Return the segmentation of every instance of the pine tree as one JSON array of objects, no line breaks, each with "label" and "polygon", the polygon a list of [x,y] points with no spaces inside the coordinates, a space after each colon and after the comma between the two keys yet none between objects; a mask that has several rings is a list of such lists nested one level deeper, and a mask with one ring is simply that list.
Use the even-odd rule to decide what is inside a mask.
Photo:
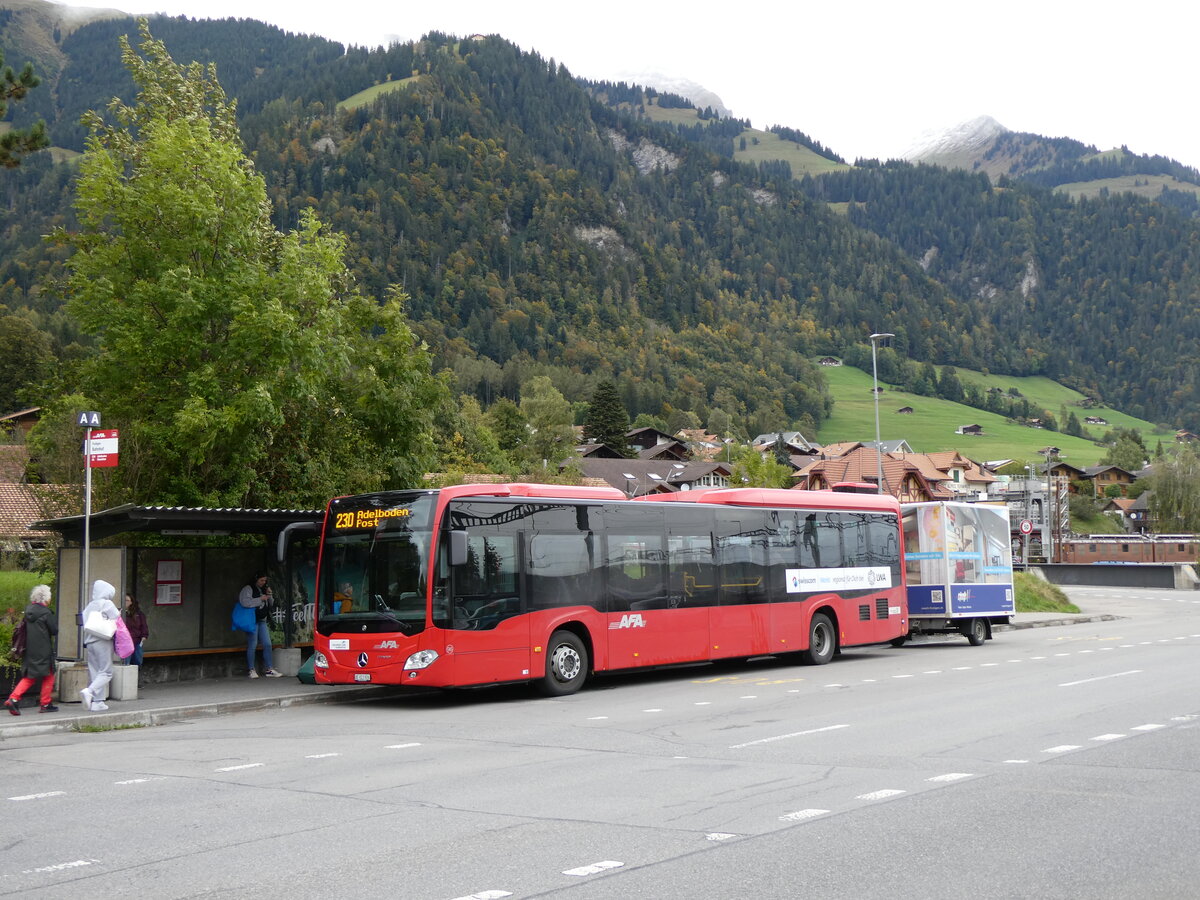
[{"label": "pine tree", "polygon": [[[14,168],[20,165],[22,156],[48,146],[44,123],[39,121],[26,130],[10,130],[0,135],[0,166],[7,168]],[[0,121],[7,114],[8,100],[22,100],[30,88],[38,87],[40,80],[33,72],[32,64],[27,63],[20,75],[15,74],[13,68],[3,66],[4,56],[0,51],[0,67],[3,67],[3,85],[0,89]]]},{"label": "pine tree", "polygon": [[627,457],[633,456],[626,437],[629,427],[629,419],[628,414],[620,398],[616,385],[610,380],[605,380],[599,384],[593,394],[583,426],[583,433],[586,440],[605,445]]}]

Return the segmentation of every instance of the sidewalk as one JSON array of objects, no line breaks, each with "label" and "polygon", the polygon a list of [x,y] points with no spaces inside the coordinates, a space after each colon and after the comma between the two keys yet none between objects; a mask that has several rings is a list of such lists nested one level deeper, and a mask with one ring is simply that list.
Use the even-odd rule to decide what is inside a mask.
[{"label": "sidewalk", "polygon": [[[56,701],[60,712],[41,714],[36,706],[23,708],[20,716],[14,717],[0,710],[0,740],[72,731],[82,727],[110,728],[133,725],[150,726],[179,720],[214,716],[237,712],[323,703],[361,702],[390,696],[403,688],[382,686],[312,685],[300,683],[294,676],[276,679],[227,678],[152,684],[139,688],[138,700],[124,701],[108,700],[109,711],[87,712],[80,703]],[[1122,617],[1110,614],[1021,613],[1014,617],[1013,625],[995,627],[995,631],[1056,626],[1115,620]]]},{"label": "sidewalk", "polygon": [[37,706],[22,708],[20,716],[15,717],[0,710],[0,742],[13,738],[72,731],[85,726],[104,728],[135,725],[157,725],[178,720],[215,716],[235,712],[324,703],[359,702],[391,696],[398,688],[385,686],[313,685],[300,683],[295,676],[275,679],[226,678],[151,684],[139,688],[137,700],[107,700],[108,711],[88,712],[80,702],[55,701],[60,712],[40,713]]}]

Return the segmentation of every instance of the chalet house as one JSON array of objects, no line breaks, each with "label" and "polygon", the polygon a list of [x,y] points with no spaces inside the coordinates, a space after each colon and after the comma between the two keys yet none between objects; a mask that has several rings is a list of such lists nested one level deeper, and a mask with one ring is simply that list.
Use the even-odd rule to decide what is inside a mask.
[{"label": "chalet house", "polygon": [[1176,432],[1175,438],[1177,443],[1192,443],[1200,439],[1196,434],[1185,430],[1181,430]]},{"label": "chalet house", "polygon": [[576,463],[585,479],[599,479],[590,483],[605,483],[632,497],[655,493],[666,493],[705,488],[723,488],[729,485],[730,467],[723,463],[698,461],[678,462],[654,460],[589,458]]},{"label": "chalet house", "polygon": [[693,459],[715,460],[726,452],[726,441],[716,435],[709,434],[701,429],[685,429],[678,432],[677,437],[684,442]]},{"label": "chalet house", "polygon": [[1136,475],[1115,465],[1104,465],[1084,468],[1084,477],[1092,482],[1095,497],[1107,497],[1107,488],[1115,485],[1120,489],[1122,497],[1127,494],[1129,485],[1136,481]]},{"label": "chalet house", "polygon": [[0,440],[5,440],[16,443],[24,443],[24,439],[32,428],[40,419],[41,407],[33,407],[0,416]]},{"label": "chalet house", "polygon": [[[877,446],[874,441],[860,442],[856,441],[836,442],[819,448],[818,454],[821,458],[832,459],[846,454],[863,447],[873,450]],[[884,454],[911,454],[915,452],[905,439],[897,439],[895,440],[881,441],[880,445]]]},{"label": "chalet house", "polygon": [[972,495],[982,498],[987,496],[1000,481],[991,469],[954,451],[940,451],[927,454],[915,454],[914,458],[927,460],[934,471],[941,473],[940,486],[957,496]]},{"label": "chalet house", "polygon": [[1153,492],[1147,490],[1134,500],[1127,509],[1126,514],[1129,523],[1134,532],[1147,533],[1153,531],[1153,520],[1150,509],[1150,498]]},{"label": "chalet house", "polygon": [[651,427],[643,427],[628,431],[625,436],[630,446],[639,451],[646,450],[662,444],[678,443],[677,438],[671,435]]},{"label": "chalet house", "polygon": [[[915,452],[905,439],[881,440],[880,445],[884,453],[907,454],[912,454]],[[873,441],[863,442],[863,446],[868,448],[873,449],[878,445]]]},{"label": "chalet house", "polygon": [[898,415],[899,414],[906,415],[913,414],[914,410],[912,406],[905,406],[900,408],[896,411]]},{"label": "chalet house", "polygon": [[798,431],[786,431],[760,434],[751,441],[752,446],[758,450],[771,448],[781,439],[790,454],[815,454],[818,448],[810,442]]},{"label": "chalet house", "polygon": [[1129,516],[1130,510],[1135,501],[1127,497],[1109,498],[1101,508],[1102,512],[1119,516],[1125,527],[1130,528],[1131,524]]},{"label": "chalet house", "polygon": [[1083,423],[1090,425],[1109,425],[1108,421],[1102,417],[1098,416],[1086,416]]},{"label": "chalet house", "polygon": [[594,443],[576,445],[576,454],[585,458],[601,458],[620,459],[624,458],[621,453],[605,444]]},{"label": "chalet house", "polygon": [[842,366],[841,360],[830,356],[826,356],[818,359],[818,364],[822,366],[828,366],[833,367]]},{"label": "chalet house", "polygon": [[[877,485],[880,459],[875,450],[861,445],[834,458],[818,458],[794,475],[795,489],[822,490],[828,489],[841,482],[867,483]],[[918,502],[953,499],[954,494],[941,488],[936,479],[931,481],[927,473],[937,471],[931,467],[926,472],[909,456],[898,456],[885,453],[882,458],[884,492],[894,495],[903,502]]]},{"label": "chalet house", "polygon": [[36,530],[29,527],[34,523],[52,517],[77,514],[82,510],[81,488],[74,485],[54,485],[19,483],[0,483],[0,553],[13,552],[35,552],[47,547],[58,537],[54,530]]},{"label": "chalet house", "polygon": [[984,432],[982,426],[977,424],[961,425],[955,431],[956,434],[965,435],[982,435]]}]

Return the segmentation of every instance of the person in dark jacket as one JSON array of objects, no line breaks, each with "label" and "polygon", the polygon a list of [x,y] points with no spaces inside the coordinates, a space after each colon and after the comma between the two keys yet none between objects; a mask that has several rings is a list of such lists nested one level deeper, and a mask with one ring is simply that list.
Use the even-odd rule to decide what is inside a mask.
[{"label": "person in dark jacket", "polygon": [[124,659],[125,664],[141,666],[143,659],[143,642],[149,636],[149,632],[146,617],[135,597],[130,593],[126,593],[123,616],[135,649],[132,654]]},{"label": "person in dark jacket", "polygon": [[22,677],[4,705],[12,715],[20,715],[19,700],[40,679],[40,712],[57,712],[59,708],[52,703],[55,667],[55,645],[58,628],[56,618],[48,608],[51,598],[50,588],[46,585],[37,585],[31,591],[30,602],[24,614],[26,630],[26,647],[22,663]]}]

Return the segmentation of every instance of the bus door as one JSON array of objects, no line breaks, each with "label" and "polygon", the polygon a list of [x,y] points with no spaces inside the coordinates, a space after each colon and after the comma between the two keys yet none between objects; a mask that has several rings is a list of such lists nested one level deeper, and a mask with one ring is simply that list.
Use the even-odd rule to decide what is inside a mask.
[{"label": "bus door", "polygon": [[[452,570],[445,646],[446,660],[452,667],[451,683],[461,685],[516,681],[530,678],[530,632],[521,592],[521,532],[496,514],[500,504],[462,503],[452,508],[452,526],[459,527],[469,522],[467,561]],[[477,524],[482,518],[490,524]]]},{"label": "bus door", "polygon": [[767,546],[769,531],[767,510],[733,508],[717,510],[716,541],[717,568],[720,573],[718,604],[712,608],[710,616],[711,657],[716,658],[758,655],[774,652],[770,642],[770,624],[771,614],[768,585]]},{"label": "bus door", "polygon": [[808,644],[808,612],[805,602],[806,579],[800,576],[805,573],[811,574],[816,554],[817,512],[786,510],[770,510],[766,537],[767,569],[771,602],[770,611],[770,645],[772,653],[786,653],[799,651]]},{"label": "bus door", "polygon": [[604,542],[600,563],[604,578],[608,668],[618,669],[674,663],[703,658],[707,639],[706,626],[697,636],[694,621],[688,625],[686,611],[680,609],[681,594],[671,590],[663,509],[647,504],[628,506],[612,505],[606,506]]}]

